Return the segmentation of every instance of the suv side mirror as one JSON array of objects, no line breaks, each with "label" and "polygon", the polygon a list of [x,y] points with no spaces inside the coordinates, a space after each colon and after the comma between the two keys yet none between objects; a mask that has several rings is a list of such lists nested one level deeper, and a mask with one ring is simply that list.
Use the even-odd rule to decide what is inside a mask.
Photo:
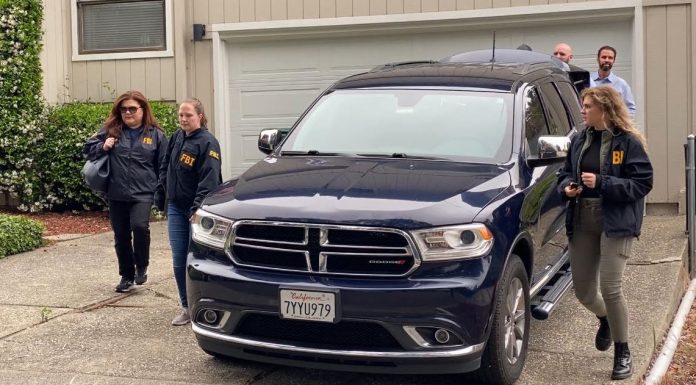
[{"label": "suv side mirror", "polygon": [[280,141],[280,134],[279,130],[275,129],[267,129],[260,132],[258,140],[258,149],[263,153],[268,155],[272,152]]},{"label": "suv side mirror", "polygon": [[570,148],[570,138],[565,136],[541,136],[538,140],[538,149],[539,153],[528,158],[528,164],[533,167],[543,166],[562,161],[564,161]]},{"label": "suv side mirror", "polygon": [[270,129],[262,130],[259,135],[258,142],[258,149],[265,154],[270,154],[280,143],[283,140],[290,130],[290,128],[282,128],[278,129]]}]

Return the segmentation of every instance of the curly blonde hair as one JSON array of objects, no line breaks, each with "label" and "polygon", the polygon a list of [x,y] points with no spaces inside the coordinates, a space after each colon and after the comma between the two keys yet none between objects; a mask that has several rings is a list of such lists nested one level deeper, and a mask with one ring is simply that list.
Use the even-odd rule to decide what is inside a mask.
[{"label": "curly blonde hair", "polygon": [[620,130],[636,137],[647,152],[647,143],[645,137],[637,130],[621,95],[613,87],[606,85],[583,89],[580,96],[582,101],[589,97],[593,102],[602,112],[603,119],[609,128]]}]

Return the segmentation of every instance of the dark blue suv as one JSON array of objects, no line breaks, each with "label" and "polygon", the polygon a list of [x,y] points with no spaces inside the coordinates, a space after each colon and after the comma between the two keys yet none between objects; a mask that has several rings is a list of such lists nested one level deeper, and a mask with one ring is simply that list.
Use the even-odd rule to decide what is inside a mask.
[{"label": "dark blue suv", "polygon": [[193,328],[200,347],[210,354],[288,365],[352,371],[406,373],[452,373],[476,371],[485,382],[511,384],[519,377],[525,362],[531,315],[544,320],[571,285],[564,226],[565,206],[555,191],[556,173],[565,158],[571,136],[581,121],[577,89],[587,84],[588,74],[541,53],[512,50],[461,53],[437,62],[395,63],[341,80],[321,94],[286,134],[277,129],[262,131],[258,148],[268,156],[209,196],[192,220],[193,240],[188,261],[187,287]]}]

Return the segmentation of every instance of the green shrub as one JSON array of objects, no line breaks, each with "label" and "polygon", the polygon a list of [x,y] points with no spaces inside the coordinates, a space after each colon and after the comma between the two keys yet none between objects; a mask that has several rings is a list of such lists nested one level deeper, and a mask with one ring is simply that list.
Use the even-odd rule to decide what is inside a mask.
[{"label": "green shrub", "polygon": [[41,0],[0,0],[0,193],[19,198],[23,201],[30,200],[34,193],[33,184],[36,178],[34,174],[34,157],[33,150],[40,139],[44,115],[44,102],[42,98],[42,72],[39,55],[42,47],[42,34],[41,27],[43,15],[43,4]]},{"label": "green shrub", "polygon": [[[71,209],[88,210],[99,209],[104,206],[104,202],[87,188],[82,179],[80,172],[85,161],[82,155],[82,149],[85,142],[99,130],[110,111],[112,103],[97,103],[75,102],[51,108],[48,114],[47,123],[43,129],[43,138],[36,148],[36,176],[33,199],[30,206],[19,207],[20,210],[38,211],[47,209],[56,210]],[[160,102],[151,102],[154,115],[168,136],[176,129],[177,110],[175,104]]]},{"label": "green shrub", "polygon": [[34,220],[12,215],[0,214],[0,258],[10,255],[19,253],[35,249],[41,246],[42,242],[42,235],[44,228],[43,224]]}]

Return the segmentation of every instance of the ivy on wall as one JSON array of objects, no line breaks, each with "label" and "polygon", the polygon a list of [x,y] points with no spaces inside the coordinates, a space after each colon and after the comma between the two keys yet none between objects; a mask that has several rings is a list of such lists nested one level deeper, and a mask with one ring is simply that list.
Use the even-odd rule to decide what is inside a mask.
[{"label": "ivy on wall", "polygon": [[42,138],[41,128],[45,114],[44,102],[42,98],[42,70],[39,56],[42,46],[42,31],[43,5],[41,0],[0,0],[0,193],[17,198],[23,202],[32,201],[32,197],[35,193],[33,186],[37,181],[33,168],[35,161],[33,155],[34,149]]}]

